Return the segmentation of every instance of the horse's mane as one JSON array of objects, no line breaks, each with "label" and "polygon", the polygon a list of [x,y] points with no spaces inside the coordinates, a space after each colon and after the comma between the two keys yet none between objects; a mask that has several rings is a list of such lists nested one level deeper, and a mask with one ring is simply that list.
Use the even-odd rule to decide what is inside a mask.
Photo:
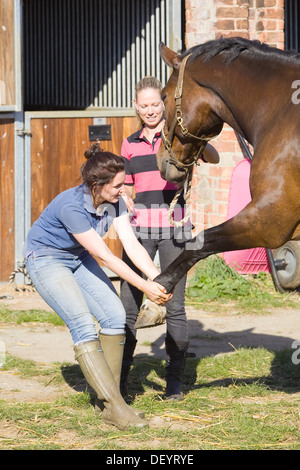
[{"label": "horse's mane", "polygon": [[221,37],[220,39],[207,41],[207,42],[193,47],[186,51],[182,55],[183,57],[189,54],[192,54],[192,60],[194,60],[201,55],[204,55],[204,61],[206,62],[219,54],[223,54],[225,63],[230,63],[242,53],[246,52],[250,58],[261,54],[268,55],[269,58],[275,59],[279,59],[294,63],[300,60],[300,54],[294,51],[284,51],[268,45],[257,40],[251,41],[241,37],[237,37],[225,38]]}]

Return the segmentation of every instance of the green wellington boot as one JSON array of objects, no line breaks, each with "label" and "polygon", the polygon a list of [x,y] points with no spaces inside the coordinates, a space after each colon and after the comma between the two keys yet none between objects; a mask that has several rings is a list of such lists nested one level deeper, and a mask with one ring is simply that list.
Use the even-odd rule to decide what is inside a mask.
[{"label": "green wellington boot", "polygon": [[[124,348],[125,338],[125,334],[111,335],[101,334],[101,330],[99,334],[99,339],[101,346],[103,352],[107,363],[111,371],[117,385],[120,389],[120,381]],[[130,407],[135,414],[141,418],[145,418],[145,413],[141,410]],[[103,409],[103,406],[100,400],[96,400],[96,410],[98,406],[98,408]]]},{"label": "green wellington boot", "polygon": [[104,407],[102,417],[104,423],[113,425],[121,430],[128,429],[133,426],[138,427],[145,427],[149,425],[147,421],[138,417],[126,403],[120,393],[119,388],[115,381],[111,371],[107,363],[99,341],[95,340],[74,346],[75,356],[88,383],[96,393],[98,397],[103,403]]}]

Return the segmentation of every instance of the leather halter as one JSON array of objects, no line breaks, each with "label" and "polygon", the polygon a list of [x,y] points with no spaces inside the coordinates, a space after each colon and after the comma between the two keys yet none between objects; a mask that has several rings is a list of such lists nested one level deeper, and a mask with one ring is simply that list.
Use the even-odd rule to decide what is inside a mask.
[{"label": "leather halter", "polygon": [[[170,157],[169,162],[175,165],[179,169],[187,168],[191,166],[198,161],[199,158],[207,143],[211,138],[201,138],[197,136],[192,134],[188,131],[187,127],[184,126],[182,113],[181,108],[181,104],[183,84],[184,72],[187,61],[191,54],[188,54],[182,61],[180,66],[178,80],[174,95],[176,107],[176,112],[172,124],[168,133],[168,138],[166,137],[163,128],[161,132],[162,138],[165,148],[168,152]],[[201,144],[197,153],[193,158],[192,162],[185,164],[178,161],[174,154],[172,150],[172,146],[175,134],[175,129],[178,124],[184,137],[199,140]]]}]

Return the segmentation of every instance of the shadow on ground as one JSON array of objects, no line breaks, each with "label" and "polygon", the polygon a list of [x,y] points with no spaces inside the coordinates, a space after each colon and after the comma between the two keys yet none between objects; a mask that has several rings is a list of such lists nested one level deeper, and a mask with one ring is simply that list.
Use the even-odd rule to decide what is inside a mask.
[{"label": "shadow on ground", "polygon": [[[246,330],[221,333],[213,330],[203,330],[200,321],[189,320],[190,342],[189,352],[193,353],[194,348],[197,349],[197,358],[187,358],[183,386],[185,394],[192,390],[206,388],[244,384],[260,383],[271,389],[280,391],[284,393],[297,393],[300,389],[300,365],[294,363],[292,357],[297,358],[297,350],[292,347],[294,339],[282,336],[255,333],[251,328]],[[197,377],[197,369],[202,359],[213,356],[231,354],[240,348],[264,348],[274,354],[271,367],[270,374],[266,376],[242,377],[228,377],[202,382],[200,377]],[[164,360],[161,356],[161,351],[165,341],[165,334],[161,334],[151,345],[151,356],[142,353],[136,354],[129,378],[129,395],[133,400],[135,396],[144,393],[145,387],[149,387],[162,397],[164,392]],[[78,365],[63,365],[62,374],[69,386],[78,391],[83,391],[87,389],[87,385]],[[95,402],[94,392],[89,389],[91,393],[91,403]]]}]

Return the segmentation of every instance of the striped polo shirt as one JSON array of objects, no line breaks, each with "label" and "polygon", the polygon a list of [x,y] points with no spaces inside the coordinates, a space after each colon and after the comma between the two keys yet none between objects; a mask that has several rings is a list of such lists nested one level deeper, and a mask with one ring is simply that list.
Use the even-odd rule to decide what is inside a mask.
[{"label": "striped polo shirt", "polygon": [[[161,133],[156,133],[151,144],[144,136],[144,127],[143,127],[123,141],[121,154],[125,162],[125,185],[134,185],[135,191],[135,212],[131,219],[131,223],[136,232],[146,232],[157,233],[170,232],[171,225],[168,218],[168,214],[169,206],[172,201],[177,190],[176,185],[165,181],[161,176],[157,166],[156,155],[159,149],[161,142]],[[184,214],[184,200],[182,194],[176,205],[173,217],[175,221],[183,219]]]}]

